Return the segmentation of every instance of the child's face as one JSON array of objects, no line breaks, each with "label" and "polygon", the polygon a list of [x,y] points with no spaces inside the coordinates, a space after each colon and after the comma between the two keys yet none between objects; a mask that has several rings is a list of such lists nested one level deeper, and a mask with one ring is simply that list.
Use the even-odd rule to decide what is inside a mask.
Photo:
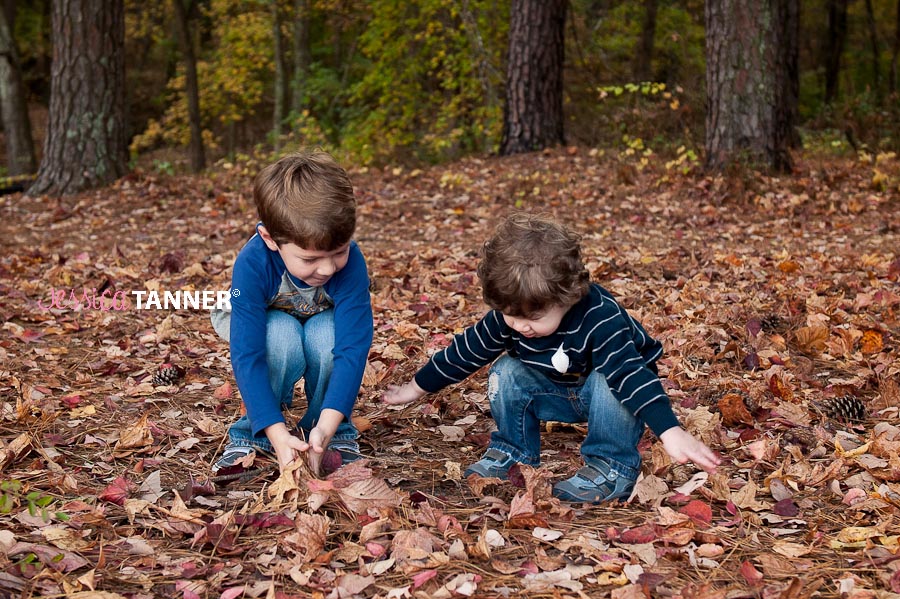
[{"label": "child's face", "polygon": [[349,242],[335,250],[330,251],[308,250],[294,244],[289,243],[277,246],[277,250],[281,256],[288,271],[294,276],[308,285],[315,287],[323,285],[337,272],[344,268],[348,262],[350,246]]},{"label": "child's face", "polygon": [[525,337],[541,337],[549,335],[555,332],[558,328],[562,319],[568,310],[568,307],[562,306],[555,306],[548,309],[538,316],[533,318],[515,317],[504,314],[503,318],[507,325]]}]

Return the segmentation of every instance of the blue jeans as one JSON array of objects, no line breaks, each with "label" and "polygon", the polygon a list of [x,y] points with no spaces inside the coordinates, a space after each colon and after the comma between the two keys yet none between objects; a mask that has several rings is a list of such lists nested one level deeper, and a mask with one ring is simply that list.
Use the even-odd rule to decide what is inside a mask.
[{"label": "blue jeans", "polygon": [[[311,317],[302,322],[285,312],[275,309],[267,311],[266,354],[271,388],[284,409],[292,407],[295,383],[304,378],[307,409],[298,425],[307,439],[309,431],[317,424],[333,365],[334,329],[333,310],[327,310]],[[248,417],[244,415],[230,427],[228,432],[230,445],[249,446],[270,453],[275,452],[264,432],[254,435]],[[354,440],[358,439],[358,432],[350,421],[344,420],[338,427],[331,441]],[[230,339],[230,319],[220,315],[212,320],[218,334],[226,340]]]},{"label": "blue jeans", "polygon": [[492,433],[490,445],[510,455],[519,462],[535,466],[540,463],[541,421],[553,421],[571,423],[588,423],[588,433],[581,446],[581,453],[586,463],[602,460],[623,476],[636,480],[640,470],[641,458],[637,448],[644,426],[643,422],[628,411],[612,394],[604,377],[593,371],[581,387],[569,387],[556,384],[537,371],[523,364],[520,360],[504,355],[489,369],[488,394],[492,414],[498,429]]}]

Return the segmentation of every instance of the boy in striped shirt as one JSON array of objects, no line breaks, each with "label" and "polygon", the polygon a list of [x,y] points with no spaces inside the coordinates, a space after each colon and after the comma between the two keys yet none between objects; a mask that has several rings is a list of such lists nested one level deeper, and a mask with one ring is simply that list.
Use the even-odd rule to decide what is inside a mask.
[{"label": "boy in striped shirt", "polygon": [[555,222],[534,215],[518,214],[507,218],[484,245],[478,271],[485,303],[492,309],[478,322],[455,337],[450,346],[434,355],[412,380],[400,386],[390,386],[382,401],[394,405],[406,404],[461,381],[493,361],[488,380],[488,397],[497,428],[482,459],[468,467],[464,475],[504,478],[515,463],[540,464],[540,421],[587,422],[589,431],[580,449],[585,463],[571,478],[554,484],[553,495],[566,501],[598,503],[629,497],[639,473],[641,460],[637,447],[646,423],[660,439],[669,455],[680,464],[689,461],[712,473],[721,460],[711,449],[680,426],[658,377],[656,364],[663,347],[599,285],[591,283],[582,259],[578,236]]}]

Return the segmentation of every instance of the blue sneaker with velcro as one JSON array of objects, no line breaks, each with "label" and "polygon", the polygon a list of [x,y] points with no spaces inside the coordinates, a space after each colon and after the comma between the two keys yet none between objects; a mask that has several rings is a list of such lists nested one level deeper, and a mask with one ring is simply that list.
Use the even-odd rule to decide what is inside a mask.
[{"label": "blue sneaker with velcro", "polygon": [[612,469],[610,465],[600,460],[596,460],[583,466],[575,475],[554,485],[552,495],[567,502],[597,504],[620,499],[627,499],[630,495],[635,484],[634,480],[626,477]]},{"label": "blue sneaker with velcro", "polygon": [[483,456],[480,460],[470,465],[464,472],[464,478],[473,474],[485,478],[506,478],[508,472],[511,467],[518,462],[513,457],[497,448],[489,447]]}]

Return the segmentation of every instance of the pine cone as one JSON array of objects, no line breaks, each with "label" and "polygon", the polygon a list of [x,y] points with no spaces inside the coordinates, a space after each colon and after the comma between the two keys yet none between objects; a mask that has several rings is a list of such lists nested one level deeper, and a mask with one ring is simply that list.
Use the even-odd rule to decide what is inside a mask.
[{"label": "pine cone", "polygon": [[862,401],[853,395],[844,395],[824,400],[821,404],[821,408],[828,417],[843,422],[860,422],[866,419],[866,408]]},{"label": "pine cone", "polygon": [[184,369],[177,365],[169,363],[163,363],[158,369],[151,379],[151,383],[155,386],[166,386],[174,384],[185,375]]}]

